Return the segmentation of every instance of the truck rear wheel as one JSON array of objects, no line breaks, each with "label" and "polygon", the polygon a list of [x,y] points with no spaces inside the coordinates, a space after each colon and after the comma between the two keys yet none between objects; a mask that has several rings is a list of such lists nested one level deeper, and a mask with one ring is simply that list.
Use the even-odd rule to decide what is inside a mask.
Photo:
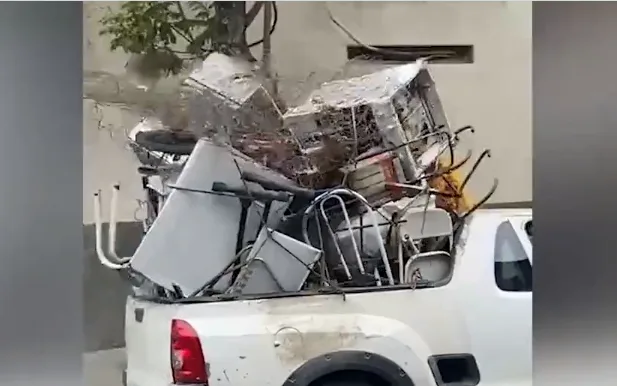
[{"label": "truck rear wheel", "polygon": [[381,355],[374,353],[362,351],[338,351],[322,355],[309,360],[293,372],[282,386],[414,386],[412,379],[396,363]]},{"label": "truck rear wheel", "polygon": [[380,377],[372,373],[363,371],[341,371],[326,375],[312,382],[309,386],[390,386],[389,383]]},{"label": "truck rear wheel", "polygon": [[319,386],[386,386],[386,384],[380,384],[382,383],[377,384],[369,383],[368,381],[360,380],[341,380],[339,381],[334,381],[330,382],[330,381],[324,383],[320,383]]}]

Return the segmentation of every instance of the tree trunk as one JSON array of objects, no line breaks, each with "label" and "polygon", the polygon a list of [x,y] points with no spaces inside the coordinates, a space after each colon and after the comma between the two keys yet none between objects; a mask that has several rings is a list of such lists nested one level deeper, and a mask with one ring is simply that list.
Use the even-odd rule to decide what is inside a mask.
[{"label": "tree trunk", "polygon": [[250,62],[258,62],[249,49],[246,36],[246,31],[247,25],[254,19],[261,8],[264,14],[263,41],[263,47],[261,65],[262,75],[264,76],[266,89],[280,108],[284,109],[284,105],[278,94],[278,85],[272,74],[271,65],[271,45],[270,32],[273,15],[273,5],[271,1],[264,1],[262,5],[257,4],[249,11],[248,20],[247,17],[246,2],[236,1],[223,2],[219,1],[214,3],[216,15],[217,29],[217,35],[220,39],[218,45],[213,46],[215,50],[232,56],[239,56]]},{"label": "tree trunk", "polygon": [[256,61],[249,50],[246,38],[246,3],[242,1],[218,1],[214,3],[216,16],[217,30],[217,41],[214,46],[215,51],[219,51],[232,56],[240,56],[252,62]]},{"label": "tree trunk", "polygon": [[264,14],[263,21],[263,34],[262,61],[261,66],[263,76],[265,80],[265,85],[267,90],[275,101],[278,106],[281,110],[285,110],[286,107],[278,92],[278,79],[272,74],[272,63],[271,58],[272,54],[271,49],[271,31],[273,20],[274,5],[272,1],[264,1],[263,10]]},{"label": "tree trunk", "polygon": [[262,62],[262,69],[264,77],[269,81],[271,78],[271,45],[270,30],[272,22],[272,5],[270,1],[266,1],[263,7],[264,16],[263,21],[263,39]]}]

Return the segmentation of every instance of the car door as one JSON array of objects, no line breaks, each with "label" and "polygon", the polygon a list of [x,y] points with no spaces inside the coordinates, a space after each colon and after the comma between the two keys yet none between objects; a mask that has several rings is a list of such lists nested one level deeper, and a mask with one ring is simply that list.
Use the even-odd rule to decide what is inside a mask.
[{"label": "car door", "polygon": [[477,360],[481,378],[481,385],[532,385],[532,256],[531,239],[526,232],[526,225],[531,222],[531,217],[520,216],[502,219],[496,223],[491,235],[484,234],[476,240],[485,247],[473,249],[483,255],[481,261],[484,266],[479,272],[474,285],[473,298],[466,302],[469,311],[467,320],[472,344],[473,353]]}]

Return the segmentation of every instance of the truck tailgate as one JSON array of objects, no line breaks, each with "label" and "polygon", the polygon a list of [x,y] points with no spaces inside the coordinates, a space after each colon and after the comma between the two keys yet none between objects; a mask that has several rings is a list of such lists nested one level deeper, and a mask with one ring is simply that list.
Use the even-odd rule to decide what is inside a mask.
[{"label": "truck tailgate", "polygon": [[153,303],[129,297],[127,301],[125,319],[125,332],[127,363],[127,369],[126,380],[127,386],[145,386],[168,385],[172,384],[172,378],[170,360],[170,334],[171,322],[177,309],[175,305]]}]

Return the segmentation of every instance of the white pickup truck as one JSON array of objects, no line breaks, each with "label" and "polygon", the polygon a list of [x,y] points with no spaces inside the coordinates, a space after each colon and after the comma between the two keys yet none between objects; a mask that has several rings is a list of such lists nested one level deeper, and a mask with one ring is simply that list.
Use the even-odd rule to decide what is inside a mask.
[{"label": "white pickup truck", "polygon": [[126,309],[126,347],[127,355],[126,386],[210,385],[257,386],[531,386],[532,380],[532,209],[487,209],[477,211],[468,218],[453,253],[451,273],[447,281],[426,285],[347,289],[340,293],[304,293],[219,300],[194,298],[175,301],[129,297]]}]

